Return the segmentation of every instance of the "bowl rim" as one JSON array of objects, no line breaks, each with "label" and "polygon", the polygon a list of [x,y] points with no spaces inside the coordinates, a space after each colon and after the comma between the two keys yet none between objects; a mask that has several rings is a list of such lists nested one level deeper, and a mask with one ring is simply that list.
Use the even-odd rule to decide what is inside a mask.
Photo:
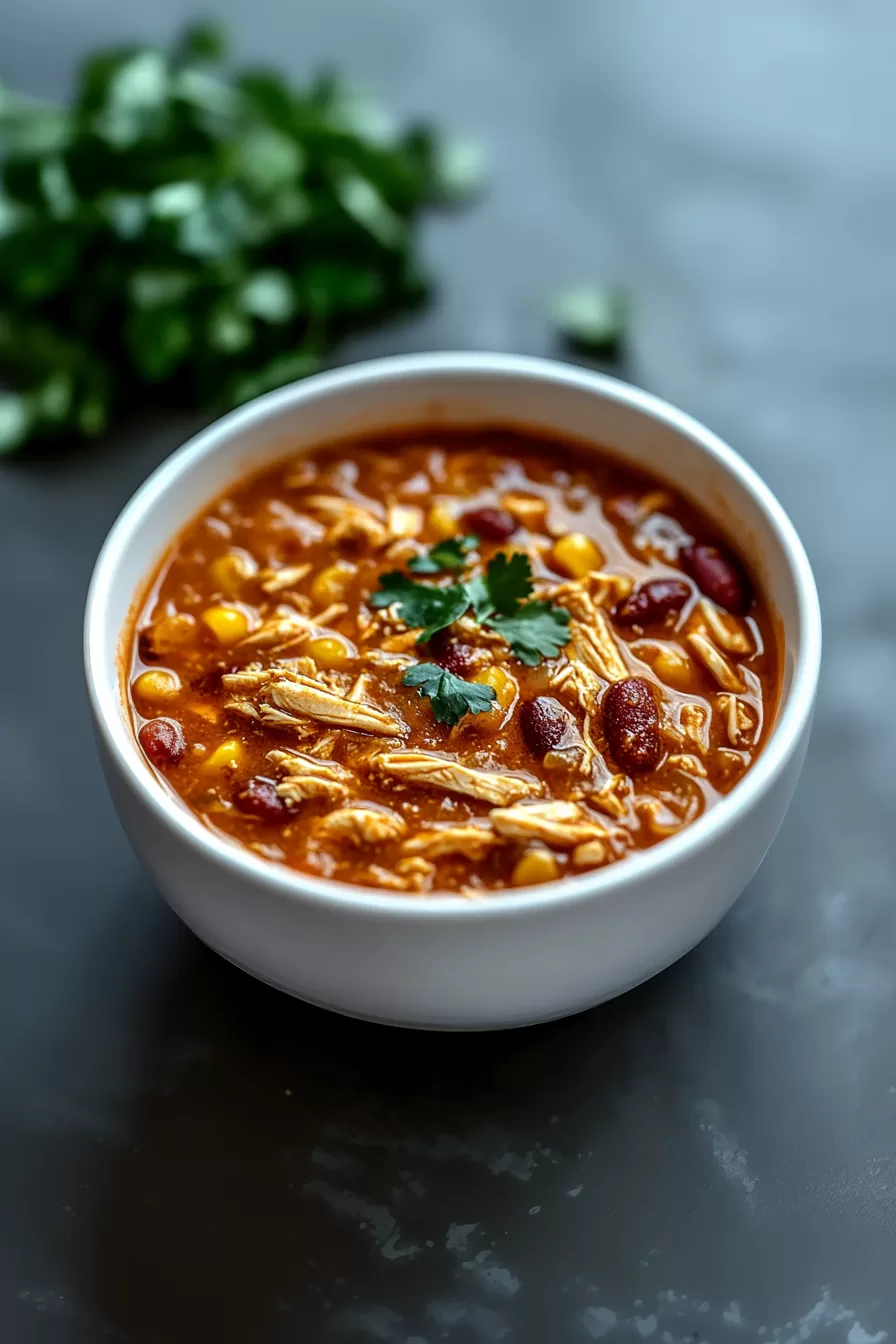
[{"label": "bowl rim", "polygon": [[[521,355],[480,352],[437,352],[382,357],[327,371],[274,390],[224,415],[186,441],[159,465],[130,498],[110,530],[98,556],[88,590],[84,624],[84,656],[88,695],[101,741],[135,793],[160,822],[212,862],[289,899],[360,914],[397,919],[492,919],[528,912],[534,914],[607,897],[689,861],[749,812],[769,789],[800,742],[813,713],[821,659],[821,614],[815,582],[806,552],[792,522],[770,488],[739,454],[706,426],[662,398],[606,374],[553,360]],[[420,897],[319,878],[262,858],[240,844],[205,827],[176,795],[163,789],[147,767],[122,714],[117,693],[107,694],[102,668],[109,621],[107,609],[115,569],[140,519],[161,505],[178,478],[237,434],[300,402],[376,382],[400,382],[439,374],[524,377],[598,395],[667,425],[690,439],[748,494],[774,530],[788,564],[798,612],[799,646],[792,682],[779,707],[777,720],[760,756],[726,797],[679,833],[614,865],[538,886],[486,893],[478,900],[451,893]]]}]

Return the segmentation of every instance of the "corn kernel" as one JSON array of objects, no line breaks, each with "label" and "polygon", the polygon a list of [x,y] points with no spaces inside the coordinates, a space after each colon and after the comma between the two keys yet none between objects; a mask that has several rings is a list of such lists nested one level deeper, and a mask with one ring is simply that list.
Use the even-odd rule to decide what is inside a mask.
[{"label": "corn kernel", "polygon": [[206,609],[201,615],[201,621],[223,647],[229,647],[245,637],[249,630],[249,620],[243,611],[237,608],[221,605],[217,605]]},{"label": "corn kernel", "polygon": [[548,505],[546,501],[538,497],[512,493],[504,496],[502,505],[518,523],[531,531],[542,531],[546,529],[548,510]]},{"label": "corn kernel", "polygon": [[572,859],[574,866],[582,868],[592,868],[602,866],[608,858],[606,845],[603,841],[595,839],[581,843],[573,849]]},{"label": "corn kernel", "polygon": [[321,571],[313,578],[310,591],[312,599],[316,606],[321,608],[342,600],[348,586],[356,572],[356,566],[346,561],[340,560]]},{"label": "corn kernel", "polygon": [[672,686],[684,686],[689,682],[692,674],[693,668],[690,658],[683,651],[671,646],[660,648],[655,658],[653,666],[657,677],[666,684]]},{"label": "corn kernel", "polygon": [[311,656],[319,669],[334,670],[341,670],[348,666],[351,661],[351,654],[345,643],[340,638],[325,636],[308,639],[303,645],[303,652]]},{"label": "corn kernel", "polygon": [[231,738],[223,741],[214,749],[202,765],[202,770],[210,773],[215,772],[235,771],[240,765],[243,755],[243,747],[239,739]]},{"label": "corn kernel", "polygon": [[438,539],[446,539],[456,536],[459,530],[458,521],[448,508],[440,503],[434,503],[429,510],[427,522],[430,528],[435,534]]},{"label": "corn kernel", "polygon": [[582,533],[569,533],[559,538],[555,543],[553,549],[553,557],[562,570],[574,578],[582,578],[592,571],[599,570],[603,562],[603,558],[597,546],[589,537]]},{"label": "corn kernel", "polygon": [[133,690],[140,699],[151,704],[160,704],[170,701],[178,695],[181,685],[179,678],[173,671],[161,669],[153,669],[141,673],[133,683]]},{"label": "corn kernel", "polygon": [[559,867],[553,854],[547,849],[538,848],[529,850],[517,861],[512,874],[512,882],[514,886],[523,886],[536,885],[555,880],[559,877]]},{"label": "corn kernel", "polygon": [[506,712],[512,704],[518,693],[518,686],[514,677],[503,668],[499,666],[490,666],[479,671],[473,676],[472,681],[477,684],[490,686],[496,692],[497,704],[502,712]]},{"label": "corn kernel", "polygon": [[154,652],[163,655],[172,652],[186,644],[192,636],[196,625],[194,617],[186,613],[176,613],[162,618],[153,625],[151,632],[151,641]]},{"label": "corn kernel", "polygon": [[209,565],[209,573],[217,591],[232,598],[239,596],[247,580],[257,573],[258,567],[253,557],[246,550],[234,549],[215,558]]}]

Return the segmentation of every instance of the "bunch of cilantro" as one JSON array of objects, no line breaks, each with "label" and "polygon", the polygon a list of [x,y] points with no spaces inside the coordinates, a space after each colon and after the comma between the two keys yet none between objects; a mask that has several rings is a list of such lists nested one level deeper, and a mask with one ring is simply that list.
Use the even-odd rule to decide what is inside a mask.
[{"label": "bunch of cilantro", "polygon": [[192,28],[169,50],[146,47],[100,53],[84,63],[70,106],[49,106],[0,88],[0,451],[57,435],[95,436],[124,410],[162,401],[197,407],[226,408],[316,369],[340,338],[417,302],[426,292],[415,254],[415,222],[424,204],[456,197],[476,185],[475,150],[420,128],[401,131],[337,77],[321,78],[300,89],[270,70],[222,73],[223,43],[216,29]]},{"label": "bunch of cilantro", "polygon": [[[418,581],[398,569],[380,576],[380,589],[369,599],[375,608],[395,607],[398,618],[410,628],[422,627],[416,643],[424,644],[472,610],[476,622],[504,637],[516,659],[528,666],[537,666],[543,659],[556,657],[568,640],[569,612],[546,601],[532,599],[533,583],[531,563],[525,554],[500,552],[491,558],[482,573],[444,585]],[[466,714],[488,711],[496,697],[493,688],[470,682],[433,663],[422,663],[407,670],[402,681],[430,701],[436,720],[453,726]],[[409,570],[426,574],[463,570],[479,539],[471,535],[445,540],[409,562]]]}]

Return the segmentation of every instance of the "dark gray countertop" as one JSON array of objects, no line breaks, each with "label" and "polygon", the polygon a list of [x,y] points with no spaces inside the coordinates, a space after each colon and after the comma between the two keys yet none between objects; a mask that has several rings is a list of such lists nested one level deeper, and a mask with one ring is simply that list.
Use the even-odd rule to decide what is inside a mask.
[{"label": "dark gray countertop", "polygon": [[[866,1344],[896,1338],[896,1057],[893,775],[896,662],[892,519],[896,474],[896,175],[893,170],[895,16],[890,0],[675,0],[315,1],[220,3],[244,51],[304,67],[331,57],[371,79],[399,109],[429,113],[487,137],[496,167],[490,194],[478,209],[433,223],[428,246],[445,295],[427,317],[377,340],[376,350],[450,346],[550,350],[538,304],[556,283],[592,276],[624,279],[639,297],[630,376],[698,415],[727,436],[768,479],[803,532],[820,584],[828,642],[818,717],[805,775],[780,838],[734,913],[682,963],[627,997],[568,1022],[499,1036],[426,1037],[346,1022],[278,995],[216,959],[185,931],[152,890],[119,830],[94,757],[81,683],[79,632],[87,576],[105,531],[127,496],[188,428],[168,421],[134,426],[101,451],[10,463],[0,471],[0,600],[2,604],[0,1009],[0,1339],[11,1344],[310,1344],[664,1341]],[[103,40],[170,31],[185,0],[161,0],[151,20],[108,0],[34,0],[5,17],[0,73],[37,91],[58,91],[76,53]]]}]

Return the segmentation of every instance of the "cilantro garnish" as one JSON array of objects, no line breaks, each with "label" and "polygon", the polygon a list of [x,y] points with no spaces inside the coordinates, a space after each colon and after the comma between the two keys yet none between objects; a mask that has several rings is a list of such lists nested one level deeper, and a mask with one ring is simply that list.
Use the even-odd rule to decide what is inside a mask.
[{"label": "cilantro garnish", "polygon": [[[515,656],[526,665],[535,666],[544,658],[555,658],[568,640],[569,612],[542,600],[530,600],[533,587],[531,563],[526,555],[497,553],[489,562],[484,573],[446,587],[415,581],[400,570],[380,576],[381,589],[371,599],[372,606],[383,608],[396,604],[400,619],[411,628],[423,627],[417,643],[426,643],[437,631],[449,626],[472,608],[475,620],[505,638]],[[470,539],[458,537],[448,553],[452,560],[463,558],[463,545]],[[441,543],[429,555],[449,544]]]},{"label": "cilantro garnish", "polygon": [[537,666],[543,658],[555,658],[568,640],[569,613],[561,607],[554,607],[545,601],[531,601],[520,607],[514,614],[506,616],[497,615],[486,618],[483,623],[506,639],[516,657],[525,665]]},{"label": "cilantro garnish", "polygon": [[[520,603],[529,597],[533,588],[531,564],[527,556],[519,551],[508,556],[500,552],[490,560],[485,573],[485,588],[489,609],[504,616],[509,616],[515,613]],[[485,607],[483,603],[477,612],[479,619],[484,619]]]},{"label": "cilantro garnish", "polygon": [[469,555],[478,545],[478,537],[472,534],[440,541],[425,554],[414,556],[408,563],[408,567],[413,573],[429,574],[450,570],[459,570],[463,568]]},{"label": "cilantro garnish", "polygon": [[429,698],[435,720],[453,727],[466,713],[476,714],[488,711],[496,699],[496,693],[492,687],[467,681],[434,663],[423,663],[411,667],[402,678],[403,685],[416,688],[421,698]]},{"label": "cilantro garnish", "polygon": [[380,576],[381,589],[371,597],[371,605],[380,608],[397,605],[399,618],[410,628],[423,627],[418,643],[428,642],[437,631],[450,625],[464,614],[470,604],[465,585],[453,585],[441,588],[416,582],[399,570]]},{"label": "cilantro garnish", "polygon": [[0,87],[0,454],[46,437],[94,438],[120,415],[161,403],[200,409],[230,407],[321,368],[338,342],[419,303],[428,289],[420,258],[420,216],[425,206],[460,201],[474,186],[482,163],[474,147],[421,125],[382,130],[391,119],[337,71],[299,81],[268,68],[233,71],[216,28],[191,28],[165,48],[134,46],[91,53],[73,80],[74,95],[58,107]]}]

